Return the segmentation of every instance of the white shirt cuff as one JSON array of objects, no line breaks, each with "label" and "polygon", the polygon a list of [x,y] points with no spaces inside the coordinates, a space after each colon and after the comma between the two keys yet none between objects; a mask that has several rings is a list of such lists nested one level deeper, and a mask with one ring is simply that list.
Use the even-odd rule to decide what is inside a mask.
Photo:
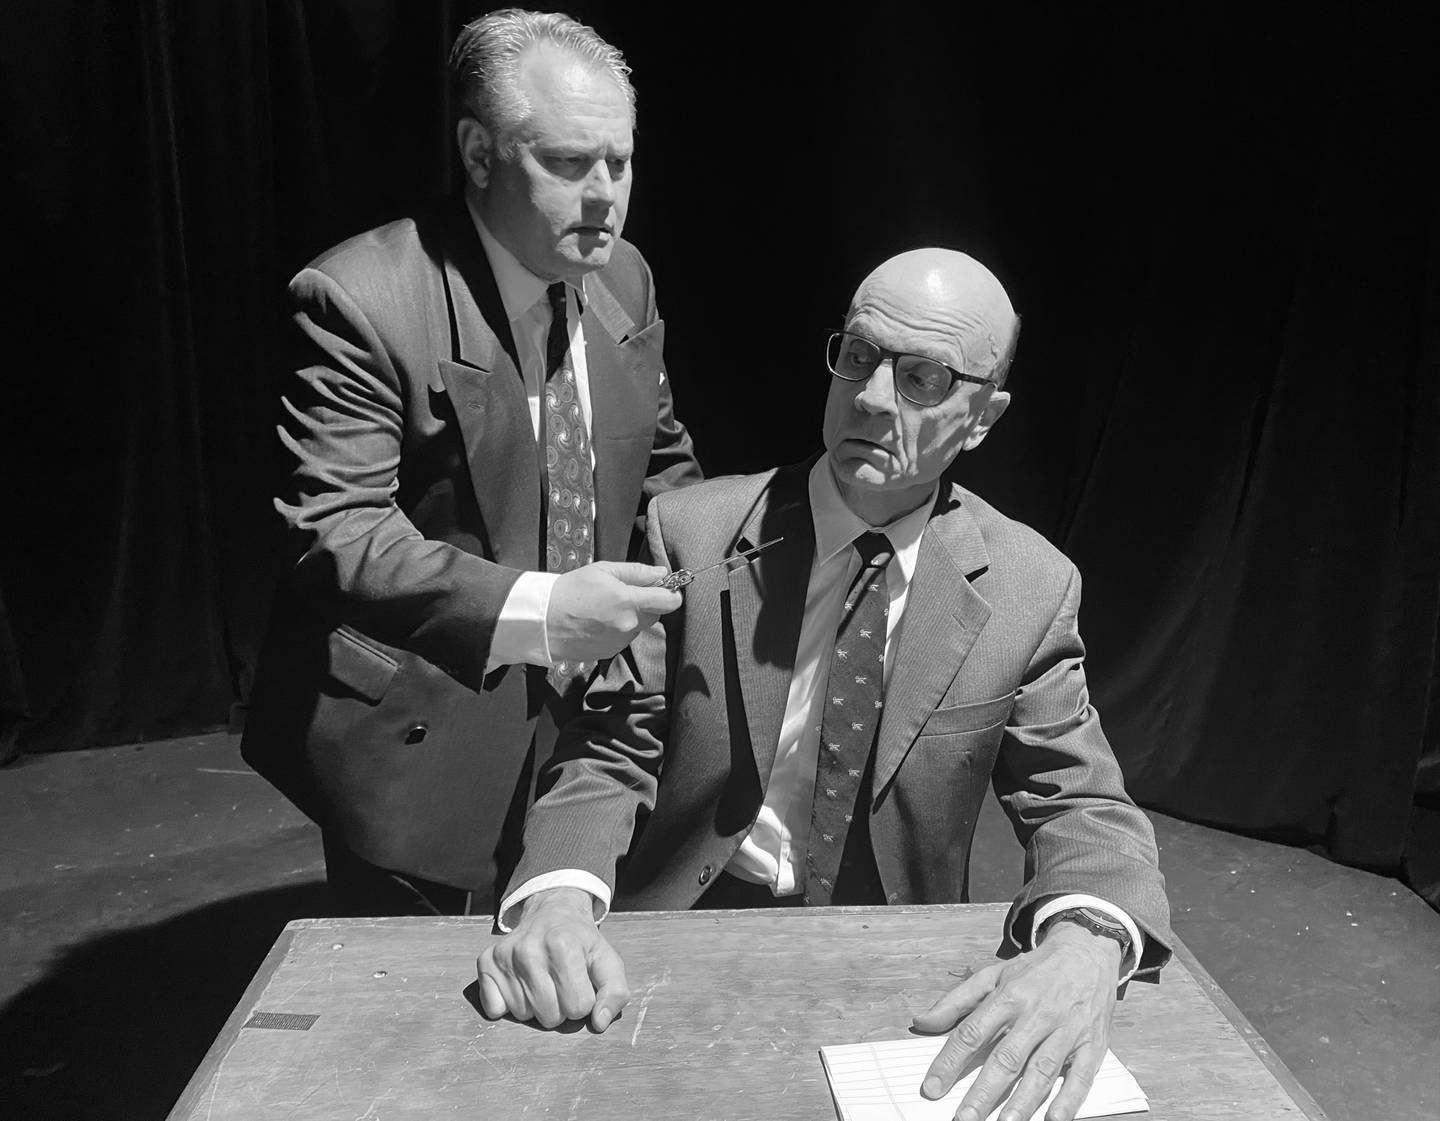
[{"label": "white shirt cuff", "polygon": [[1143,934],[1128,914],[1113,904],[1092,895],[1074,893],[1052,897],[1041,905],[1036,911],[1029,935],[1030,949],[1035,947],[1034,936],[1048,918],[1062,910],[1078,907],[1087,907],[1112,917],[1124,926],[1131,939],[1133,958],[1130,969],[1121,975],[1118,984],[1126,983],[1133,975],[1143,955],[1145,943]]},{"label": "white shirt cuff", "polygon": [[498,617],[486,669],[487,673],[502,665],[526,663],[547,667],[553,664],[549,649],[546,619],[550,597],[559,574],[528,571],[521,574],[509,592]]},{"label": "white shirt cuff", "polygon": [[526,899],[545,890],[561,887],[578,888],[591,894],[593,918],[598,925],[608,913],[612,897],[610,888],[600,879],[587,871],[576,869],[561,869],[531,878],[502,900],[497,924],[502,933],[510,933],[515,919],[514,909]]}]

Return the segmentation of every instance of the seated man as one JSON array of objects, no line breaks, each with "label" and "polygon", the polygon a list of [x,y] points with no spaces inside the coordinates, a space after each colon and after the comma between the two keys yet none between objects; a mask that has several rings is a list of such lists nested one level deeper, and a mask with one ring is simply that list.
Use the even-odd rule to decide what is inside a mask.
[{"label": "seated man", "polygon": [[966,900],[969,850],[988,779],[1027,850],[1025,885],[1006,918],[999,962],[980,969],[914,1020],[920,1030],[954,1031],[921,1088],[931,1098],[947,1093],[967,1063],[999,1038],[958,1116],[982,1118],[1016,1085],[1004,1118],[1028,1118],[1060,1076],[1066,1079],[1049,1116],[1072,1118],[1102,1060],[1117,987],[1132,976],[1153,979],[1169,956],[1168,913],[1151,825],[1131,801],[1088,696],[1077,619],[1081,583],[1076,568],[1044,539],[943,477],[961,451],[976,447],[1003,414],[1019,321],[995,276],[966,254],[926,248],[889,259],[859,285],[843,329],[829,339],[830,388],[824,416],[824,456],[753,477],[721,479],[658,497],[650,505],[648,549],[655,562],[695,571],[781,537],[754,560],[696,576],[681,608],[644,633],[591,684],[584,713],[563,731],[546,795],[530,810],[515,888],[502,904],[503,937],[478,960],[482,1008],[549,1026],[586,1015],[602,1031],[629,999],[621,963],[595,927],[607,909],[954,902]]}]

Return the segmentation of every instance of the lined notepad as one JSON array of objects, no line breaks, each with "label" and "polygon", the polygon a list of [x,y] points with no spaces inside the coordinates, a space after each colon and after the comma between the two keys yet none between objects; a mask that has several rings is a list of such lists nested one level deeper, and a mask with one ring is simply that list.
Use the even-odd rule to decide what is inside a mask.
[{"label": "lined notepad", "polygon": [[[821,1056],[839,1112],[840,1121],[952,1121],[962,1097],[978,1075],[978,1069],[963,1077],[945,1097],[933,1101],[921,1097],[919,1088],[929,1066],[945,1042],[945,1035],[892,1041],[821,1047]],[[1076,1117],[1087,1118],[1148,1111],[1148,1102],[1139,1084],[1109,1050]],[[1043,1121],[1044,1111],[1061,1087],[1058,1081],[1050,1095],[1033,1116],[1031,1121]],[[989,1121],[998,1117],[999,1108],[990,1115]]]}]

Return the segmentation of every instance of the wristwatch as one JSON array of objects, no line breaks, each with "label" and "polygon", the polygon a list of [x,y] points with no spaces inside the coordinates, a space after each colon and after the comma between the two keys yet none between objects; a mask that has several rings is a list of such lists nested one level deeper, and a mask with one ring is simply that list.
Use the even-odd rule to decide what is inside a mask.
[{"label": "wristwatch", "polygon": [[1124,925],[1111,916],[1095,909],[1081,906],[1063,909],[1048,917],[1036,933],[1036,945],[1040,943],[1050,927],[1059,922],[1070,922],[1081,926],[1099,936],[1110,938],[1119,943],[1122,949],[1121,975],[1133,953],[1133,946],[1131,937]]}]

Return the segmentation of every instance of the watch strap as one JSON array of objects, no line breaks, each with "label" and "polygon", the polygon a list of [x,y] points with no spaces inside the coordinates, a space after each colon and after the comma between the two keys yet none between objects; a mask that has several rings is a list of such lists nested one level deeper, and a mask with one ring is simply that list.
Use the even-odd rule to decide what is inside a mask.
[{"label": "watch strap", "polygon": [[1089,907],[1079,906],[1063,909],[1048,917],[1037,932],[1036,941],[1037,946],[1052,926],[1059,922],[1070,922],[1081,926],[1099,936],[1110,938],[1118,942],[1122,950],[1121,970],[1123,975],[1127,962],[1133,955],[1134,949],[1131,937],[1124,925],[1110,915]]}]

